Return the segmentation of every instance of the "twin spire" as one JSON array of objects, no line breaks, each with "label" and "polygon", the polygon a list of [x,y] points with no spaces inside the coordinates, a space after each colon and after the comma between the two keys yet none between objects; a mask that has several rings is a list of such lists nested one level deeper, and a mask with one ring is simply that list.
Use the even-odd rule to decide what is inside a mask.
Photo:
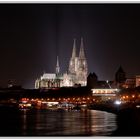
[{"label": "twin spire", "polygon": [[75,58],[76,56],[76,39],[74,39],[73,48],[72,54],[72,58]]},{"label": "twin spire", "polygon": [[[85,59],[84,47],[83,38],[81,38],[80,50],[79,55],[80,60],[81,59]],[[74,39],[73,47],[72,54],[72,58],[75,58],[76,56],[76,39]],[[56,74],[59,74],[60,70],[59,62],[58,55],[57,57],[56,70]]]},{"label": "twin spire", "polygon": [[60,71],[59,60],[57,55],[57,59],[56,68],[56,74],[59,74]]},{"label": "twin spire", "polygon": [[[83,58],[85,58],[84,47],[83,38],[81,38],[80,50],[79,54],[79,58],[85,59]],[[72,58],[75,58],[76,56],[76,39],[74,39],[73,48],[72,54]]]}]

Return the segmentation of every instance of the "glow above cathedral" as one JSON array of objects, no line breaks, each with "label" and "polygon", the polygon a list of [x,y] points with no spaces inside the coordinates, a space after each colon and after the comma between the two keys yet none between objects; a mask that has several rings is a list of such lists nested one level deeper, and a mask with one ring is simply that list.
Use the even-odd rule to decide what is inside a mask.
[{"label": "glow above cathedral", "polygon": [[35,81],[35,88],[47,88],[64,87],[71,87],[77,85],[82,86],[86,86],[87,80],[88,67],[87,62],[85,55],[84,48],[83,38],[81,38],[81,42],[79,55],[77,57],[76,48],[76,39],[74,39],[72,54],[72,58],[71,56],[69,63],[68,73],[61,74],[60,72],[60,68],[59,64],[58,55],[57,58],[56,69],[56,73],[44,73],[40,78]]}]

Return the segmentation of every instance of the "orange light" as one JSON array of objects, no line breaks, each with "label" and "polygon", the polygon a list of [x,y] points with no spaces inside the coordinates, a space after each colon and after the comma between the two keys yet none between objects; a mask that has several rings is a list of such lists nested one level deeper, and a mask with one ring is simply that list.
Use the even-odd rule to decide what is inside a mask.
[{"label": "orange light", "polygon": [[136,97],[134,96],[136,95],[132,95],[132,98]]},{"label": "orange light", "polygon": [[125,99],[125,96],[123,96],[123,99]]},{"label": "orange light", "polygon": [[125,97],[128,98],[128,96]]}]

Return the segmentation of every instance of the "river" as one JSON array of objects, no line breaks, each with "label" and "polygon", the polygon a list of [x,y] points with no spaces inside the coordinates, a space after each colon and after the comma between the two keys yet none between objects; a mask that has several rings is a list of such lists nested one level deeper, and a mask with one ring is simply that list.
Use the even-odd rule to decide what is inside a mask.
[{"label": "river", "polygon": [[116,119],[116,115],[111,113],[109,113],[102,111],[91,110],[79,111],[61,111],[41,110],[37,110],[32,109],[32,110],[13,111],[12,109],[8,110],[3,109],[0,113],[1,113],[0,118],[0,124],[1,122],[0,129],[0,135],[3,136],[110,136],[117,128]]}]

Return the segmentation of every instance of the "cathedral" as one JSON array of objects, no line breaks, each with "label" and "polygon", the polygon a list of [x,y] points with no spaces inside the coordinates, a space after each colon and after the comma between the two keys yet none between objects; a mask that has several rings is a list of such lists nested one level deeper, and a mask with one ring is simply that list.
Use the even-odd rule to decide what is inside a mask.
[{"label": "cathedral", "polygon": [[60,73],[60,69],[58,57],[57,56],[56,71],[55,73],[44,73],[40,78],[35,81],[35,87],[36,89],[45,88],[49,88],[66,87],[72,87],[76,85],[82,86],[86,86],[87,82],[88,67],[87,62],[85,55],[84,48],[83,38],[81,38],[81,41],[79,55],[77,55],[76,48],[76,39],[74,39],[73,46],[72,55],[69,62],[69,66],[67,72],[63,74]]}]

